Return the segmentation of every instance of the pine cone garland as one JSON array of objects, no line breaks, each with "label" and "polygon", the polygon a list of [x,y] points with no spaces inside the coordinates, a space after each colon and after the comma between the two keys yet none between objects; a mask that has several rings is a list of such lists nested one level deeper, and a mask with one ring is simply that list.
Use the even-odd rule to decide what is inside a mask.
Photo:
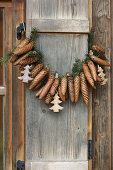
[{"label": "pine cone garland", "polygon": [[80,88],[80,79],[79,75],[76,75],[74,79],[74,85],[75,99],[75,103],[77,103],[79,98]]},{"label": "pine cone garland", "polygon": [[74,81],[72,75],[69,73],[67,73],[68,81],[68,85],[69,97],[72,103],[73,103],[75,99],[74,94]]},{"label": "pine cone garland", "polygon": [[64,76],[61,80],[61,92],[64,96],[66,94],[67,88],[67,78],[65,77]]},{"label": "pine cone garland", "polygon": [[19,65],[28,65],[34,63],[36,63],[39,59],[37,56],[35,57],[29,57],[19,62]]},{"label": "pine cone garland", "polygon": [[52,97],[50,93],[48,93],[45,99],[45,104],[48,104],[46,105],[50,104],[50,103],[52,99]]},{"label": "pine cone garland", "polygon": [[44,68],[44,69],[39,72],[39,73],[34,79],[31,84],[29,88],[30,89],[34,88],[45,76],[49,73],[49,68]]},{"label": "pine cone garland", "polygon": [[83,72],[82,71],[80,75],[81,87],[81,91],[83,98],[84,101],[87,107],[88,107],[89,103],[89,95],[87,83],[85,76]]},{"label": "pine cone garland", "polygon": [[44,65],[44,63],[41,63],[37,65],[31,72],[31,78],[33,78],[43,69]]},{"label": "pine cone garland", "polygon": [[88,62],[88,66],[91,72],[92,78],[93,76],[94,81],[97,81],[97,71],[96,67],[92,61],[90,59]]},{"label": "pine cone garland", "polygon": [[33,47],[34,49],[35,43],[33,42],[31,42],[25,46],[21,48],[17,48],[16,52],[14,49],[13,54],[16,55],[21,55],[26,53],[32,50]]},{"label": "pine cone garland", "polygon": [[40,100],[44,98],[47,94],[52,85],[54,81],[55,77],[52,73],[51,75],[50,73],[49,78],[42,91],[39,97]]},{"label": "pine cone garland", "polygon": [[84,62],[83,66],[83,70],[86,78],[91,86],[95,89],[96,89],[95,84],[94,86],[94,81],[88,67]]},{"label": "pine cone garland", "polygon": [[61,92],[61,86],[58,87],[58,92],[59,96],[64,103],[65,101],[65,97]]},{"label": "pine cone garland", "polygon": [[55,96],[54,95],[59,85],[59,78],[55,78],[54,83],[53,83],[49,93],[50,93],[51,96]]},{"label": "pine cone garland", "polygon": [[15,66],[19,64],[20,62],[24,60],[30,55],[31,51],[29,52],[24,55],[20,57],[19,58],[14,64]]}]

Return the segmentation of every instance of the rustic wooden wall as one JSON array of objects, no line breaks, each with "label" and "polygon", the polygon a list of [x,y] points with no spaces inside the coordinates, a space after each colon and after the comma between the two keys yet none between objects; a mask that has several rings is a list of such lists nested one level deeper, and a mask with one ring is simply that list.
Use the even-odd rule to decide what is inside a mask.
[{"label": "rustic wooden wall", "polygon": [[[24,85],[20,82],[22,81],[18,81],[19,71],[19,69],[14,67],[13,66],[12,89],[12,95],[13,99],[12,110],[13,129],[12,134],[12,141],[13,163],[13,170],[16,170],[16,164],[17,160],[24,160]],[[12,11],[13,17],[12,15],[13,21],[12,20],[13,28],[12,26],[13,36],[13,48],[18,42],[16,38],[17,36],[16,31],[16,27],[20,25],[19,24],[25,21],[24,16],[24,0],[12,0]]]},{"label": "rustic wooden wall", "polygon": [[[106,68],[106,72],[108,79],[108,83],[104,86],[102,87],[98,86],[96,90],[97,91],[93,91],[93,99],[92,103],[93,107],[92,112],[93,110],[93,169],[96,170],[110,170],[111,168],[111,85],[110,72],[110,68]],[[101,46],[105,48],[106,55],[110,60],[111,50],[111,35],[110,20],[112,23],[110,12],[110,0],[93,0],[93,26],[95,29],[95,34],[94,43]]]}]

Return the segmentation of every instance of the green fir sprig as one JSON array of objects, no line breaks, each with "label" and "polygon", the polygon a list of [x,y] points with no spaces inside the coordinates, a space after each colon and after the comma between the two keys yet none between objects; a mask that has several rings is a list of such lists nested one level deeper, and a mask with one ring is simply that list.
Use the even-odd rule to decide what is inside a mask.
[{"label": "green fir sprig", "polygon": [[5,65],[6,65],[8,61],[11,57],[13,52],[11,51],[9,51],[7,55],[7,56],[0,58],[0,62]]},{"label": "green fir sprig", "polygon": [[38,36],[38,34],[39,30],[37,28],[33,28],[31,31],[30,37],[30,41],[34,41],[35,42]]}]

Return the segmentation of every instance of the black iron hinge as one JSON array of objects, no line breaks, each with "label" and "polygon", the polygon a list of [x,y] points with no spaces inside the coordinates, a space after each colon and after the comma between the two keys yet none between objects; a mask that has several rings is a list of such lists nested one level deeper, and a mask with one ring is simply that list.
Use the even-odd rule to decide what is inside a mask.
[{"label": "black iron hinge", "polygon": [[22,36],[22,31],[24,31],[25,33],[26,29],[26,24],[24,23],[20,23],[20,24],[17,28],[17,39],[20,40]]},{"label": "black iron hinge", "polygon": [[92,150],[92,140],[88,140],[88,159],[92,159],[93,155]]},{"label": "black iron hinge", "polygon": [[25,165],[24,161],[22,161],[18,160],[17,163],[17,170],[25,170]]}]

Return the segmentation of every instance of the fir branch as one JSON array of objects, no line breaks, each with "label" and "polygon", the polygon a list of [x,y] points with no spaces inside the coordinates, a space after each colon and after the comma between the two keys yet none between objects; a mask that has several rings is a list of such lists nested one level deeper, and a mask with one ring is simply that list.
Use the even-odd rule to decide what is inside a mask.
[{"label": "fir branch", "polygon": [[44,57],[43,53],[37,48],[35,47],[31,53],[30,56],[33,57],[38,56],[39,58],[38,63],[41,63],[43,61]]},{"label": "fir branch", "polygon": [[34,41],[35,42],[38,36],[38,34],[39,30],[37,28],[33,28],[30,35],[30,41]]},{"label": "fir branch", "polygon": [[73,64],[72,73],[73,76],[79,74],[83,71],[83,62],[79,59],[75,59],[75,63]]},{"label": "fir branch", "polygon": [[0,58],[0,61],[1,63],[6,65],[8,61],[11,57],[13,52],[11,51],[9,51],[7,55],[7,56]]}]

